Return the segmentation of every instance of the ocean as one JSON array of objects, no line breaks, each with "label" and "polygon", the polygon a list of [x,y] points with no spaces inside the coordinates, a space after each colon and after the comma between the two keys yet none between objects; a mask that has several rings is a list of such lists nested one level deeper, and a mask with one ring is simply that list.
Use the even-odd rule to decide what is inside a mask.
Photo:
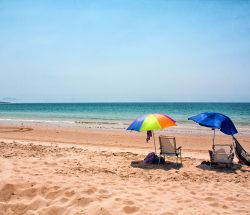
[{"label": "ocean", "polygon": [[233,121],[237,128],[250,131],[250,103],[11,103],[7,104],[0,104],[0,122],[37,123],[47,123],[74,126],[80,126],[90,128],[102,128],[125,129],[134,119],[143,114],[156,113],[165,113],[177,121],[177,125],[184,127],[194,126],[195,122],[188,121],[188,117],[207,111],[220,112],[230,117]]}]

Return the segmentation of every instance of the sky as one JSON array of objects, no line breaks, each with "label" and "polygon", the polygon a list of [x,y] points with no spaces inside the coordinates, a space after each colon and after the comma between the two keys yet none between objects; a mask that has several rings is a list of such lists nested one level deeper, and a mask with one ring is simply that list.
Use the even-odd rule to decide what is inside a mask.
[{"label": "sky", "polygon": [[101,1],[89,0],[43,0],[31,1],[0,0],[0,99],[8,98],[20,102],[250,102],[250,1],[210,0],[205,1],[169,0],[129,0]]}]

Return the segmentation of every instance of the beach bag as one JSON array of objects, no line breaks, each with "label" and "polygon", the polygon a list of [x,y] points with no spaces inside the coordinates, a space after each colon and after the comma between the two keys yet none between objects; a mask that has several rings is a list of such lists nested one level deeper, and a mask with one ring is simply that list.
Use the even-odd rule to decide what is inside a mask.
[{"label": "beach bag", "polygon": [[144,163],[149,164],[155,163],[154,162],[154,161],[156,154],[154,152],[150,152],[144,159]]},{"label": "beach bag", "polygon": [[165,162],[164,158],[160,156],[158,156],[156,155],[154,159],[154,162],[152,163],[157,164],[164,164]]}]

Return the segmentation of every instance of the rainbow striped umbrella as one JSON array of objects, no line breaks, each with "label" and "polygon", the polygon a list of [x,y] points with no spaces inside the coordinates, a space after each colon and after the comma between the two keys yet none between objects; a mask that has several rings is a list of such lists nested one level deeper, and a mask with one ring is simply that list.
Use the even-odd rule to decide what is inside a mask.
[{"label": "rainbow striped umbrella", "polygon": [[164,114],[160,114],[154,113],[156,114],[150,114],[146,115],[146,114],[141,116],[134,120],[131,124],[127,129],[128,130],[142,131],[157,130],[161,130],[172,126],[176,126],[175,120]]},{"label": "rainbow striped umbrella", "polygon": [[[146,114],[139,117],[133,121],[127,129],[128,130],[132,130],[140,132],[141,131],[146,131],[161,130],[172,126],[176,126],[175,120],[174,120],[165,114],[161,114],[155,113],[153,114]],[[156,138],[154,138],[154,143],[155,151],[156,153],[155,139]],[[153,138],[154,136],[154,134],[153,132]]]}]

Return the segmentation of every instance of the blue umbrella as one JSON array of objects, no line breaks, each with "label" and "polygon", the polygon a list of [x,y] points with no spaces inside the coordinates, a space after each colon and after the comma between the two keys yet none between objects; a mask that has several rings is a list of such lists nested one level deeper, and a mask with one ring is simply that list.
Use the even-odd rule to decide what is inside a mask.
[{"label": "blue umbrella", "polygon": [[188,120],[192,120],[202,126],[209,127],[213,129],[214,131],[214,136],[215,134],[215,129],[218,129],[225,134],[229,135],[233,135],[232,136],[238,132],[235,126],[230,118],[220,113],[212,112],[204,112],[206,113],[202,113],[195,116],[189,117]]},{"label": "blue umbrella", "polygon": [[213,128],[215,129],[216,128],[218,129],[225,134],[229,135],[233,135],[239,132],[237,130],[235,127],[235,126],[230,118],[222,114],[214,112],[205,112],[192,117],[188,118],[188,120],[192,120],[202,126]]}]

